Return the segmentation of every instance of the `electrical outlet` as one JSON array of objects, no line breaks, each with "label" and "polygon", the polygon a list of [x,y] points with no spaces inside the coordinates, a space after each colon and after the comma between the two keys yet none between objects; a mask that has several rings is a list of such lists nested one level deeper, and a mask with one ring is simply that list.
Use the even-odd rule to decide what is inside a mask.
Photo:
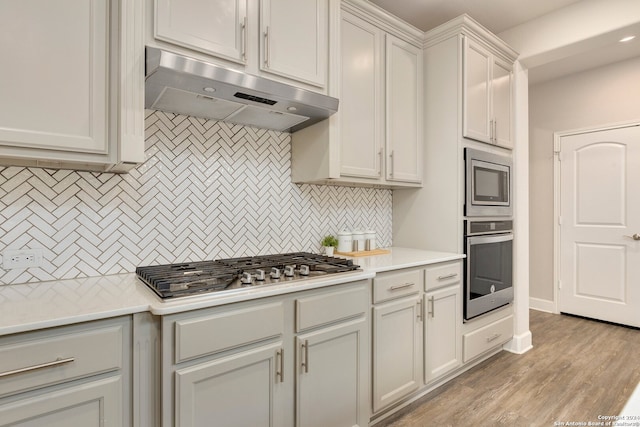
[{"label": "electrical outlet", "polygon": [[43,255],[43,249],[23,249],[21,250],[5,250],[3,253],[3,268],[6,270],[10,269],[39,267],[42,265]]}]

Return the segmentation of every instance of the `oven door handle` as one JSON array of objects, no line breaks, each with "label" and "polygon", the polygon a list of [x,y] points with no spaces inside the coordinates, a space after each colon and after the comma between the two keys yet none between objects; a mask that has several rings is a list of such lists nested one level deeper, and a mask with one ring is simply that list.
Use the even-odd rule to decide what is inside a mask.
[{"label": "oven door handle", "polygon": [[467,246],[481,244],[494,243],[498,243],[513,240],[513,233],[506,233],[502,234],[491,235],[471,236],[467,236]]}]

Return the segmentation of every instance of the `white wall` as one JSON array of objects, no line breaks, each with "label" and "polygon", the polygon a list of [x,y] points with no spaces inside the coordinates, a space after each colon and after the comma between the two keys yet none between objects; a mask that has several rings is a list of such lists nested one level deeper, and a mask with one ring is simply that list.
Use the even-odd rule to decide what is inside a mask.
[{"label": "white wall", "polygon": [[529,133],[530,189],[530,298],[540,300],[553,302],[553,133],[556,132],[634,120],[640,120],[640,57],[609,65],[531,86],[529,90]]}]

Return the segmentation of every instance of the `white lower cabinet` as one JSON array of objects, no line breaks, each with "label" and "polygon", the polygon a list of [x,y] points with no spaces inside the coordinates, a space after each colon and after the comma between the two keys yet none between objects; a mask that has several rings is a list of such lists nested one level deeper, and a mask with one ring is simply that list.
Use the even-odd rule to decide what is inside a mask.
[{"label": "white lower cabinet", "polygon": [[462,346],[461,337],[462,315],[462,291],[461,287],[462,269],[461,261],[429,265],[425,269],[425,291],[424,298],[425,316],[424,339],[425,346],[424,373],[424,380],[427,385],[462,365]]},{"label": "white lower cabinet", "polygon": [[367,323],[363,316],[353,321],[297,336],[296,369],[296,426],[302,427],[351,426],[368,426],[368,411],[362,407],[368,384],[367,379],[368,364],[366,359]]},{"label": "white lower cabinet", "polygon": [[106,320],[4,336],[0,338],[0,419],[0,426],[60,427],[75,426],[130,426],[132,409],[130,377],[131,341],[131,321],[128,316]]},{"label": "white lower cabinet", "polygon": [[121,376],[113,376],[108,378],[77,385],[28,398],[22,399],[14,403],[0,406],[0,426],[64,427],[75,426],[123,426],[121,398],[123,385]]},{"label": "white lower cabinet", "polygon": [[426,308],[424,334],[425,338],[425,376],[424,380],[427,384],[459,367],[462,362],[462,349],[459,325],[462,321],[461,302],[461,291],[459,283],[458,285],[426,293],[424,297],[424,304]]},{"label": "white lower cabinet", "polygon": [[285,425],[286,419],[280,408],[285,406],[283,399],[285,395],[282,391],[284,385],[282,373],[283,342],[276,342],[271,344],[186,368],[176,370],[176,426],[210,426],[215,419],[215,425],[220,427],[247,426],[278,426]]},{"label": "white lower cabinet", "polygon": [[421,384],[422,348],[422,308],[420,295],[416,294],[410,297],[378,305],[373,308],[373,411],[376,412],[382,409],[419,388]]},{"label": "white lower cabinet", "polygon": [[[464,350],[464,363],[468,362],[482,354],[496,348],[513,337],[514,325],[513,317],[510,306],[509,308],[501,310],[506,316],[478,328],[474,330],[464,334],[463,338]],[[495,312],[493,316],[501,315],[503,313]]]},{"label": "white lower cabinet", "polygon": [[341,426],[348,427],[368,425],[367,395],[369,376],[367,307],[371,292],[368,280],[342,285],[176,314],[162,318],[162,426],[190,427],[195,426]]},{"label": "white lower cabinet", "polygon": [[422,384],[422,368],[423,348],[422,344],[423,326],[423,309],[421,293],[423,288],[424,278],[424,269],[418,268],[379,273],[374,277],[373,293],[373,302],[372,337],[373,342],[372,363],[373,372],[372,387],[372,407],[374,414],[417,390]]}]

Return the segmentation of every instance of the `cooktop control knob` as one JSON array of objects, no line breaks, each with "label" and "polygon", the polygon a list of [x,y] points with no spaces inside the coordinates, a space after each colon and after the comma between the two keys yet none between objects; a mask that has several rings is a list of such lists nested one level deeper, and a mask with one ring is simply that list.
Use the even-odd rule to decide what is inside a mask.
[{"label": "cooktop control knob", "polygon": [[276,267],[273,267],[272,266],[270,275],[272,279],[278,279],[281,277],[281,273],[280,269]]},{"label": "cooktop control knob", "polygon": [[257,269],[255,273],[255,277],[256,281],[264,281],[265,279],[265,271],[260,269]]},{"label": "cooktop control knob", "polygon": [[294,267],[290,265],[286,265],[284,269],[284,273],[285,277],[293,277],[294,275]]},{"label": "cooktop control knob", "polygon": [[242,285],[251,285],[252,283],[252,277],[251,273],[247,272],[243,272],[240,279]]},{"label": "cooktop control knob", "polygon": [[300,265],[299,270],[299,274],[302,276],[308,276],[309,274],[309,266],[307,265]]}]

